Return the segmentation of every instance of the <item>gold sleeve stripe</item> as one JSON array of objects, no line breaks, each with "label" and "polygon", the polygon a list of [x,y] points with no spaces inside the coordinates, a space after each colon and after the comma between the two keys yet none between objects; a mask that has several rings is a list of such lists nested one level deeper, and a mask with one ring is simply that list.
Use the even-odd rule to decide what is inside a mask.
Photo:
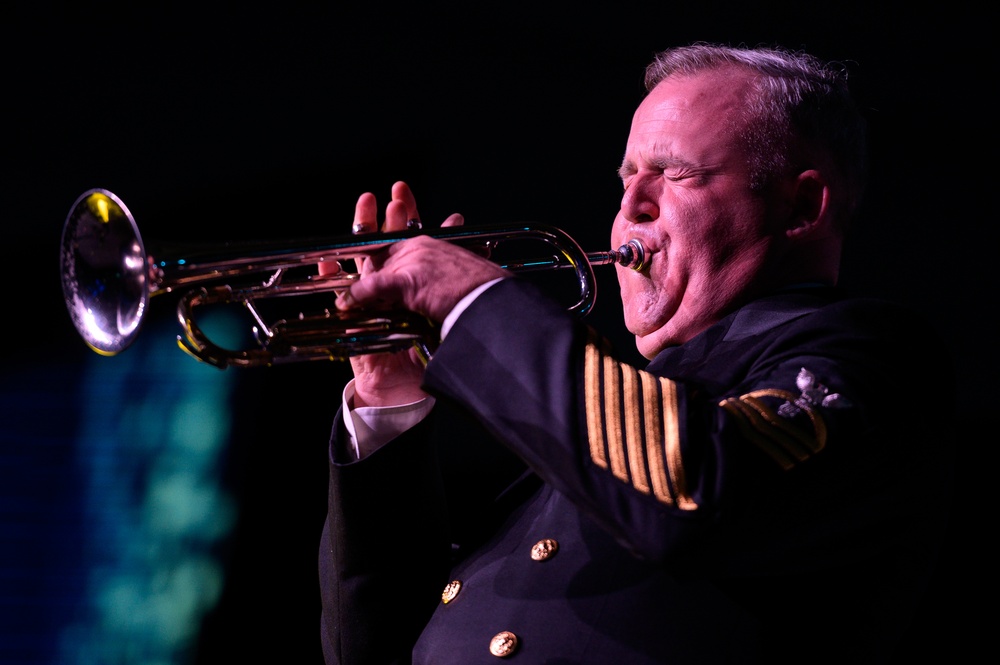
[{"label": "gold sleeve stripe", "polygon": [[584,373],[585,377],[586,420],[591,458],[598,467],[610,470],[615,477],[645,494],[652,494],[658,501],[685,509],[696,509],[698,504],[689,496],[680,443],[679,405],[676,384],[668,379],[659,378],[618,361],[612,356],[608,344],[592,330],[586,349]]},{"label": "gold sleeve stripe", "polygon": [[623,481],[628,481],[628,473],[624,448],[621,414],[621,382],[617,362],[609,355],[604,355],[603,360],[603,374],[605,385],[604,393],[606,428],[606,432],[611,468],[613,475]]},{"label": "gold sleeve stripe", "polygon": [[729,398],[720,402],[721,406],[738,418],[738,424],[747,436],[786,470],[794,467],[795,463],[806,460],[825,446],[826,434],[825,421],[807,404],[797,404],[800,410],[806,412],[812,427],[811,433],[799,427],[789,418],[781,417],[763,401],[763,397],[774,397],[793,403],[796,397],[789,392],[775,389],[767,389],[749,393],[737,398]]},{"label": "gold sleeve stripe", "polygon": [[633,486],[639,491],[645,494],[650,494],[650,488],[643,444],[644,439],[641,427],[641,418],[640,405],[645,405],[640,401],[641,395],[637,369],[627,365],[620,365],[622,374],[623,402],[625,410],[625,436],[629,467],[631,471]]},{"label": "gold sleeve stripe", "polygon": [[687,481],[680,446],[679,409],[677,394],[677,383],[665,378],[660,378],[659,381],[662,391],[664,422],[662,439],[664,447],[663,453],[666,460],[678,506],[683,509],[690,510],[697,508],[697,503],[688,495]]},{"label": "gold sleeve stripe", "polygon": [[643,399],[643,412],[646,416],[645,427],[645,439],[647,447],[647,458],[649,462],[649,471],[654,495],[660,501],[669,505],[673,505],[673,498],[667,479],[666,466],[664,456],[659,453],[659,442],[661,438],[662,425],[661,416],[661,407],[657,399],[659,390],[656,377],[646,372],[639,372],[642,387]]},{"label": "gold sleeve stripe", "polygon": [[601,404],[600,385],[600,353],[594,339],[594,334],[591,330],[591,338],[585,348],[585,387],[586,417],[591,459],[598,467],[606,469],[608,465],[604,450],[603,433],[604,429],[601,409],[597,407]]}]

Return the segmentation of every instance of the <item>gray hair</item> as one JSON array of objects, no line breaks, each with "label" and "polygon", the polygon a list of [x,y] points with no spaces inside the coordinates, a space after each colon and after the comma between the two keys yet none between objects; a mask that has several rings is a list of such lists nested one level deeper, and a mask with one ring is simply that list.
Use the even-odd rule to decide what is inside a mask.
[{"label": "gray hair", "polygon": [[793,168],[816,166],[809,160],[828,159],[843,186],[834,190],[834,202],[838,209],[841,223],[845,226],[861,200],[867,178],[867,135],[866,122],[848,88],[846,67],[838,63],[826,62],[804,52],[795,52],[778,47],[736,47],[698,42],[691,45],[668,49],[656,54],[645,70],[645,90],[650,91],[665,78],[732,66],[744,68],[754,74],[752,91],[739,133],[750,154],[751,187],[758,190],[766,186],[771,179]]}]

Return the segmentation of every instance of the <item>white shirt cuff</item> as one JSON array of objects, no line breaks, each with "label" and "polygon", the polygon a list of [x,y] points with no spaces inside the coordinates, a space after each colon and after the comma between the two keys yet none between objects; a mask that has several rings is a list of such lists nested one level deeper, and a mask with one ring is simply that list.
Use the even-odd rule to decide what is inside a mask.
[{"label": "white shirt cuff", "polygon": [[357,459],[361,459],[389,441],[420,422],[431,410],[434,404],[434,398],[429,396],[411,403],[393,406],[352,408],[355,392],[353,378],[344,387],[342,398],[345,426],[349,434],[351,447]]}]

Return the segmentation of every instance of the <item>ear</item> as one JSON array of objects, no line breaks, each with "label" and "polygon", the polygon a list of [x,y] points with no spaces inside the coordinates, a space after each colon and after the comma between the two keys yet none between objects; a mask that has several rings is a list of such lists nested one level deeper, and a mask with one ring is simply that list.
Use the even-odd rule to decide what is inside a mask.
[{"label": "ear", "polygon": [[792,198],[792,209],[786,227],[785,233],[788,238],[797,238],[806,236],[814,233],[822,227],[829,223],[829,209],[830,193],[828,183],[821,172],[814,169],[802,171],[796,178]]}]

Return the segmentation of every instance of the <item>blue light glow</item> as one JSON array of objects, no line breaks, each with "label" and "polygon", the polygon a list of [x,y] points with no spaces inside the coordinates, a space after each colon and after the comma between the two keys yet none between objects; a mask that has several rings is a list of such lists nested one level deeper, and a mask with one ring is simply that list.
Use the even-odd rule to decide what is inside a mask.
[{"label": "blue light glow", "polygon": [[224,584],[223,566],[212,549],[230,533],[236,519],[236,502],[220,487],[221,467],[230,429],[229,399],[236,376],[179,356],[176,350],[151,333],[111,361],[94,355],[81,379],[82,414],[77,446],[77,463],[83,490],[84,541],[80,543],[80,556],[86,558],[85,596],[72,620],[60,633],[58,662],[68,665],[93,665],[116,663],[175,665],[190,661],[203,616],[217,603]]}]

